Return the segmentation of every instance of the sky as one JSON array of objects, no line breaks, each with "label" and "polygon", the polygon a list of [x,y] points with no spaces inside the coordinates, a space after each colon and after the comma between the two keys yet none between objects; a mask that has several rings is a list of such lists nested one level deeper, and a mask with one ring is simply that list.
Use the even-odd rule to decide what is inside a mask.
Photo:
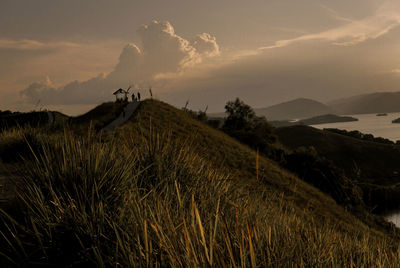
[{"label": "sky", "polygon": [[324,102],[359,94],[388,91],[400,91],[400,2],[392,0],[301,0],[204,0],[200,1],[184,0],[112,0],[0,0],[0,110],[25,111],[43,109],[55,109],[71,115],[77,115],[105,101],[112,101],[114,90],[134,85],[134,92],[140,91],[146,98],[150,86],[155,97],[181,108],[189,100],[189,108],[194,110],[223,111],[226,102],[238,97],[253,107],[264,107],[301,97],[310,98]]}]

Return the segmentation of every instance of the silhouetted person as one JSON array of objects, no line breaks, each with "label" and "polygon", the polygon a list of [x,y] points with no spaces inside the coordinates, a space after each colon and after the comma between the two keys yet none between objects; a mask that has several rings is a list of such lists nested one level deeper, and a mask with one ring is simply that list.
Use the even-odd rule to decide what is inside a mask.
[{"label": "silhouetted person", "polygon": [[133,92],[131,98],[132,96],[132,102],[136,101],[135,100],[135,96]]},{"label": "silhouetted person", "polygon": [[141,98],[140,93],[140,92],[137,93],[138,100],[139,102]]}]

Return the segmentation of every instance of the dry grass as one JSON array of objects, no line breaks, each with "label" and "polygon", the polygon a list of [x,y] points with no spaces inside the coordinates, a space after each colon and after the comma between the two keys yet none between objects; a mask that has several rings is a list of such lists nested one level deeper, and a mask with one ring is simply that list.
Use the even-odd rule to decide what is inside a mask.
[{"label": "dry grass", "polygon": [[[67,131],[50,139],[40,139],[40,149],[31,148],[35,159],[21,174],[25,183],[18,193],[22,212],[17,215],[10,215],[2,210],[1,243],[2,265],[49,265],[141,266],[172,266],[176,267],[199,266],[227,266],[231,267],[280,266],[318,267],[333,266],[359,267],[364,266],[389,267],[400,262],[400,253],[397,242],[361,229],[357,232],[344,232],[337,220],[325,219],[323,225],[307,211],[302,212],[280,192],[263,187],[255,188],[252,184],[240,183],[230,174],[211,168],[208,162],[197,154],[191,141],[176,142],[168,133],[159,134],[151,130],[149,137],[128,136],[123,139],[113,139],[107,142],[90,132],[86,137],[79,137]],[[136,145],[132,146],[133,139]]]}]

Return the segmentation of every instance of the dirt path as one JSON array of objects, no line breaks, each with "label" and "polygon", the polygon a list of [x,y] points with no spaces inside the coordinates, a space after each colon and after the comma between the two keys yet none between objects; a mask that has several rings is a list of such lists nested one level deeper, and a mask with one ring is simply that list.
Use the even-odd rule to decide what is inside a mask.
[{"label": "dirt path", "polygon": [[55,118],[54,120],[54,116],[53,112],[47,111],[48,119],[48,125],[51,126],[54,122]]},{"label": "dirt path", "polygon": [[120,126],[129,120],[132,116],[138,107],[139,107],[140,103],[139,101],[133,101],[135,102],[130,102],[128,105],[124,107],[124,112],[123,112],[113,121],[102,129],[104,131],[111,131]]}]

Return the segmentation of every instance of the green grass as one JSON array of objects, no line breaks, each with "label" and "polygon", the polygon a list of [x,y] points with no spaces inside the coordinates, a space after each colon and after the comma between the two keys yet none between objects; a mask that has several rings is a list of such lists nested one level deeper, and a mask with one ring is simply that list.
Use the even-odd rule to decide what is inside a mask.
[{"label": "green grass", "polygon": [[0,252],[3,266],[61,265],[132,266],[232,266],[236,267],[275,266],[323,267],[335,266],[358,267],[362,266],[391,267],[400,261],[398,239],[389,230],[366,224],[340,207],[329,197],[300,180],[265,157],[257,156],[255,152],[222,133],[190,118],[187,114],[161,102],[144,101],[132,121],[106,138],[89,130],[85,136],[68,130],[51,134],[40,130],[32,134],[27,130],[4,133],[5,137],[32,135],[39,145],[32,146],[33,159],[16,165],[23,183],[18,184],[19,210],[1,211]]}]

